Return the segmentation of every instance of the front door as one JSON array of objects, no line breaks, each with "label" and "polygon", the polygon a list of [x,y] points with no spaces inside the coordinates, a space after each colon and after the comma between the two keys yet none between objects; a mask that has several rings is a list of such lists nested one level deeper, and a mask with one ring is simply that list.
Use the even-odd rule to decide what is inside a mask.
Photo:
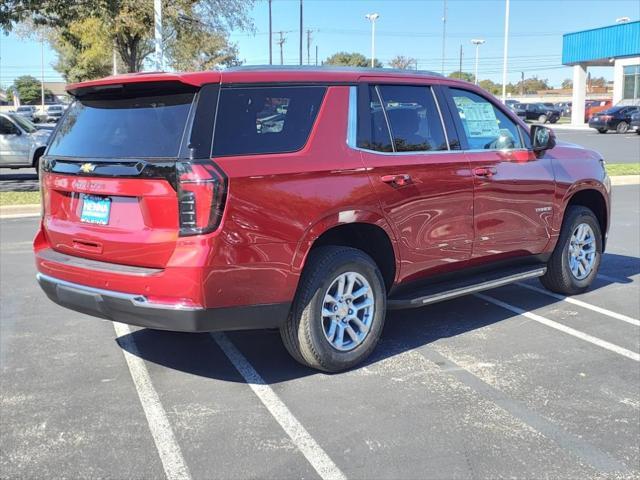
[{"label": "front door", "polygon": [[358,143],[364,163],[385,215],[395,232],[401,256],[401,280],[415,280],[426,273],[463,266],[470,259],[473,237],[473,181],[467,160],[462,152],[450,150],[439,109],[431,88],[426,85],[362,85],[359,90]]},{"label": "front door", "polygon": [[543,251],[550,237],[551,222],[553,217],[553,200],[555,188],[554,174],[550,154],[536,156],[529,147],[526,130],[517,124],[500,105],[477,93],[461,88],[448,88],[451,109],[458,112],[454,116],[460,130],[464,132],[466,153],[474,179],[474,218],[475,232],[473,252],[473,258],[537,254]]}]

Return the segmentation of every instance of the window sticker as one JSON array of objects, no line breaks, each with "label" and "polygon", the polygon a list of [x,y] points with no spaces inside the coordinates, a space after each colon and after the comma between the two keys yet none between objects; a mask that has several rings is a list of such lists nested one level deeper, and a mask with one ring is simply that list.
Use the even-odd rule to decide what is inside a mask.
[{"label": "window sticker", "polygon": [[493,106],[487,102],[474,102],[470,99],[466,97],[453,97],[458,110],[460,117],[466,128],[468,136],[473,138],[484,137],[497,137],[500,135],[499,122],[496,116]]}]

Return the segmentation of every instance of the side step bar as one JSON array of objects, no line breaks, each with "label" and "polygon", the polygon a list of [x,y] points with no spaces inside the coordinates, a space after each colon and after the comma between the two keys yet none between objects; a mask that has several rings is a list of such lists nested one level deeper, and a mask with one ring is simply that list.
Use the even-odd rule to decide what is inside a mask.
[{"label": "side step bar", "polygon": [[463,281],[451,281],[430,285],[410,294],[406,294],[398,298],[389,298],[387,304],[389,310],[416,308],[470,294],[491,289],[532,278],[540,277],[546,273],[546,266],[518,270],[512,270],[475,277],[467,278]]}]

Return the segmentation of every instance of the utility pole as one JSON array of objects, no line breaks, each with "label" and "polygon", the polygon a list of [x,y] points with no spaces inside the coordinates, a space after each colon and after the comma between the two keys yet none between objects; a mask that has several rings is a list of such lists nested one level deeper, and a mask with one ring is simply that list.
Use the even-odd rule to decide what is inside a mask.
[{"label": "utility pole", "polygon": [[311,34],[312,30],[308,29],[307,30],[307,65],[310,65],[310,50],[311,38]]},{"label": "utility pole", "polygon": [[459,78],[461,79],[463,78],[462,74],[462,70],[463,52],[463,46],[464,45],[460,44],[459,63]]},{"label": "utility pole", "polygon": [[163,70],[163,62],[162,39],[162,4],[161,0],[154,0],[154,28],[155,46],[156,68],[159,72]]},{"label": "utility pole", "polygon": [[284,32],[280,30],[279,35],[280,37],[277,43],[279,44],[280,50],[280,65],[283,65],[283,44],[284,44],[286,40],[284,36]]},{"label": "utility pole", "polygon": [[371,68],[375,68],[375,21],[381,16],[377,13],[371,13],[364,16],[371,22],[372,27],[371,36]]},{"label": "utility pole", "polygon": [[315,64],[317,67],[318,63],[318,45],[316,45],[315,48]]},{"label": "utility pole", "polygon": [[44,116],[45,112],[44,108],[45,102],[44,78],[44,38],[45,37],[41,36],[41,103],[42,115]]},{"label": "utility pole", "polygon": [[521,80],[520,95],[523,96],[524,94],[524,86],[525,72],[521,72]]},{"label": "utility pole", "polygon": [[508,48],[509,26],[509,18],[510,0],[506,0],[505,9],[504,41],[503,60],[502,88],[502,98],[503,104],[506,100],[506,88],[507,78],[508,56]]},{"label": "utility pole", "polygon": [[480,45],[484,44],[486,40],[482,39],[473,39],[472,38],[471,43],[475,45],[476,49],[475,54],[475,64],[474,75],[475,83],[477,86],[479,82],[478,77],[479,54],[479,49]]},{"label": "utility pole", "polygon": [[299,64],[302,65],[303,63],[303,0],[300,0],[300,22],[299,43]]},{"label": "utility pole", "polygon": [[114,76],[117,75],[117,56],[116,41],[114,37],[113,43],[112,62],[112,73]]},{"label": "utility pole", "polygon": [[443,0],[443,15],[442,20],[443,24],[442,37],[442,61],[441,74],[444,75],[445,69],[446,42],[446,33],[447,11],[447,0]]},{"label": "utility pole", "polygon": [[269,28],[269,65],[272,65],[272,39],[273,35],[272,28],[272,0],[268,0],[268,6]]}]

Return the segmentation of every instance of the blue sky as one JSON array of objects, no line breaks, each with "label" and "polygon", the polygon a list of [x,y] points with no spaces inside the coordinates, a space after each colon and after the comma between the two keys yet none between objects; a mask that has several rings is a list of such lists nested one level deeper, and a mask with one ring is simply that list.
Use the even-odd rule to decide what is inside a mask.
[{"label": "blue sky", "polygon": [[[419,69],[441,70],[443,0],[304,0],[304,28],[313,30],[311,56],[314,61],[315,45],[319,47],[320,60],[340,50],[357,51],[370,56],[370,25],[363,15],[372,12],[379,13],[376,38],[376,56],[385,64],[397,54],[418,58]],[[613,24],[618,17],[627,16],[634,20],[640,19],[640,0],[511,0],[509,81],[517,81],[524,70],[526,77],[535,74],[558,86],[564,78],[571,77],[571,68],[561,66],[562,33]],[[504,0],[448,0],[446,55],[446,73],[458,69],[460,44],[463,46],[463,70],[473,72],[474,50],[469,41],[473,38],[484,38],[486,42],[480,49],[479,77],[501,81],[504,14]],[[29,74],[40,77],[40,43],[0,33],[0,85],[7,87],[17,75]],[[268,12],[266,0],[257,0],[251,12],[256,33],[232,32],[230,39],[238,45],[241,58],[248,64],[268,64]],[[298,0],[273,0],[273,32],[285,31],[284,63],[298,64]],[[55,53],[45,46],[45,81],[61,80],[52,65],[55,61]],[[612,68],[592,69],[592,75],[611,78]],[[273,63],[279,63],[279,51],[274,34]],[[306,63],[306,33],[303,57]]]}]

